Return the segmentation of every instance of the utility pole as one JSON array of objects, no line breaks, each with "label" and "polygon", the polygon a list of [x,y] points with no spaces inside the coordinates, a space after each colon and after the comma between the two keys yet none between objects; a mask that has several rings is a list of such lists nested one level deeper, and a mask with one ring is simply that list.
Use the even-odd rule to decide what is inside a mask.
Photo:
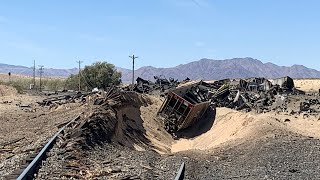
[{"label": "utility pole", "polygon": [[42,80],[43,68],[44,66],[43,65],[39,65],[39,69],[40,79],[40,86],[39,89],[41,93],[42,84]]},{"label": "utility pole", "polygon": [[81,63],[84,61],[77,61],[77,62],[79,66],[78,80],[78,84],[79,82],[78,87],[79,92],[81,89],[81,75],[80,77],[81,69]]},{"label": "utility pole", "polygon": [[132,59],[133,63],[132,76],[132,89],[134,85],[134,63],[136,58],[137,60],[138,56],[132,55],[133,56],[128,56]]},{"label": "utility pole", "polygon": [[35,61],[34,59],[33,73],[33,89],[35,89],[36,85],[36,79],[35,81],[36,72],[36,68]]}]

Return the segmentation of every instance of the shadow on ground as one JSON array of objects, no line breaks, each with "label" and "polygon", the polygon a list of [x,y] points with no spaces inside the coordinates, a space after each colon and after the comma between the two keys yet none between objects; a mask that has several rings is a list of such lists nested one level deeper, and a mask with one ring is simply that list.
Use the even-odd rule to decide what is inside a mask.
[{"label": "shadow on ground", "polygon": [[193,138],[202,134],[205,133],[211,129],[214,123],[216,116],[216,108],[208,108],[208,109],[205,113],[202,118],[199,119],[196,123],[189,127],[181,131],[176,133],[177,137],[180,138]]}]

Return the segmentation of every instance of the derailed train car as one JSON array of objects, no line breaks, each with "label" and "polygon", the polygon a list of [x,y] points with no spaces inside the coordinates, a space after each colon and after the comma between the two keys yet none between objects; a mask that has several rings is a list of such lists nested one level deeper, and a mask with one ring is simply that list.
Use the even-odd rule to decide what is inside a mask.
[{"label": "derailed train car", "polygon": [[201,82],[200,82],[177,88],[168,92],[166,99],[159,110],[158,114],[164,118],[164,122],[166,130],[171,133],[174,133],[190,126],[196,122],[197,120],[201,118],[206,111],[210,105],[210,101],[207,100],[207,97],[203,97],[206,95],[207,88],[201,88]]}]

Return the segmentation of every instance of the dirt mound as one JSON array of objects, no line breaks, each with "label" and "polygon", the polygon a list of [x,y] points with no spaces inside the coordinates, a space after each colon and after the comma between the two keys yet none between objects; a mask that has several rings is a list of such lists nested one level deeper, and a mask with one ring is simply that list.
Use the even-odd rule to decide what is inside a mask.
[{"label": "dirt mound", "polygon": [[284,125],[279,122],[269,118],[261,116],[229,109],[227,108],[218,108],[216,118],[214,123],[211,129],[205,133],[192,139],[181,139],[176,141],[172,146],[172,152],[176,152],[181,151],[197,149],[198,150],[206,150],[211,149],[215,147],[221,146],[222,144],[233,143],[240,143],[248,140],[254,138],[258,138],[268,134],[272,130],[284,128]]},{"label": "dirt mound", "polygon": [[294,116],[274,113],[267,113],[261,114],[240,112],[226,108],[218,108],[217,111],[216,118],[213,125],[210,130],[200,135],[193,138],[182,138],[174,142],[172,146],[172,152],[176,152],[190,150],[207,150],[228,145],[234,146],[245,142],[249,142],[253,140],[261,139],[269,137],[274,137],[281,133],[287,134],[294,133],[309,137],[320,138],[320,134],[318,130],[320,126],[320,122],[317,117],[305,117],[303,114]]},{"label": "dirt mound", "polygon": [[172,146],[172,152],[176,152],[180,151],[197,149],[198,150],[207,150],[216,147],[221,144],[236,139],[247,136],[251,134],[253,129],[251,128],[254,121],[254,117],[248,114],[225,108],[218,108],[216,111],[216,118],[213,125],[210,130],[194,138],[190,139],[181,139],[176,141]]},{"label": "dirt mound", "polygon": [[13,87],[4,85],[0,85],[0,96],[6,96],[15,95],[17,94],[17,90]]},{"label": "dirt mound", "polygon": [[154,150],[160,153],[170,152],[172,137],[163,129],[162,125],[156,116],[158,109],[160,106],[161,102],[155,98],[149,96],[138,94],[134,92],[121,92],[116,101],[113,100],[108,103],[106,99],[104,105],[89,105],[88,110],[78,123],[74,130],[71,130],[67,136],[67,139],[73,139],[73,143],[77,143],[83,149],[89,149],[97,145],[100,145],[104,143],[116,143],[139,151],[148,150]]}]

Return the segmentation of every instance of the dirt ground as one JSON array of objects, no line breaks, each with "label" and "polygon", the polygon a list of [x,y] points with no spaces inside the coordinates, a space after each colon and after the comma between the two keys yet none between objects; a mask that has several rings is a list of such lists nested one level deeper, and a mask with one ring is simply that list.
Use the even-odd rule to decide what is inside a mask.
[{"label": "dirt ground", "polygon": [[1,124],[0,129],[0,171],[1,177],[8,175],[19,168],[22,162],[31,154],[35,152],[45,144],[58,130],[57,126],[72,119],[83,110],[78,104],[65,105],[56,110],[51,110],[47,108],[39,107],[36,102],[44,98],[43,97],[37,96],[33,96],[22,94],[15,94],[17,95],[3,96],[0,97],[0,120]]},{"label": "dirt ground", "polygon": [[0,85],[0,97],[3,96],[9,96],[16,95],[17,94],[17,90],[15,88],[8,86],[4,85]]},{"label": "dirt ground", "polygon": [[[185,131],[179,139],[175,139],[163,129],[162,121],[156,115],[163,101],[161,97],[148,95],[145,99],[149,99],[147,105],[125,107],[117,111],[117,119],[116,130],[113,136],[114,142],[97,146],[90,150],[85,152],[88,177],[95,177],[100,180],[108,177],[119,178],[172,179],[178,169],[181,162],[185,162],[187,168],[186,175],[187,179],[273,179],[278,177],[293,179],[320,178],[320,174],[307,168],[302,164],[309,163],[311,168],[319,170],[320,154],[317,148],[320,144],[320,115],[306,116],[302,114],[293,115],[282,113],[270,112],[258,114],[254,112],[247,113],[226,108],[219,108],[208,114],[207,118],[198,123],[192,128]],[[58,129],[59,125],[70,120],[82,112],[88,112],[88,108],[75,103],[63,105],[54,110],[37,106],[37,102],[44,97],[15,94],[0,97],[0,142],[0,174],[8,175],[20,165],[20,161],[24,160],[27,156],[45,143]],[[68,170],[65,166],[65,155],[59,148],[55,146],[39,172],[37,179],[50,178],[58,178],[61,169]],[[299,89],[311,92],[318,88],[320,84],[320,80],[295,80],[296,85]]]},{"label": "dirt ground", "polygon": [[320,79],[294,79],[294,83],[296,87],[297,88],[304,91],[311,92],[319,92],[320,86]]}]

